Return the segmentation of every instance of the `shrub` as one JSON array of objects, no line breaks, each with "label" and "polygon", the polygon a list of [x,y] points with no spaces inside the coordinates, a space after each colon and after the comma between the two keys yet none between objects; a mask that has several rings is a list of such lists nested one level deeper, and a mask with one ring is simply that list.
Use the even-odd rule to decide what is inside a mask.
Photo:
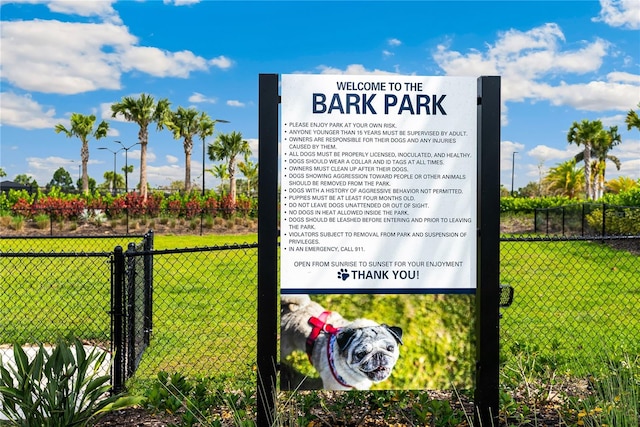
[{"label": "shrub", "polygon": [[33,360],[29,360],[24,350],[18,344],[14,345],[15,366],[0,364],[0,395],[2,399],[0,411],[14,425],[85,426],[98,414],[134,405],[140,403],[141,399],[107,394],[110,388],[108,375],[100,375],[100,370],[104,369],[106,352],[94,350],[87,354],[80,340],[75,340],[73,348],[61,340],[50,354],[41,344]]}]

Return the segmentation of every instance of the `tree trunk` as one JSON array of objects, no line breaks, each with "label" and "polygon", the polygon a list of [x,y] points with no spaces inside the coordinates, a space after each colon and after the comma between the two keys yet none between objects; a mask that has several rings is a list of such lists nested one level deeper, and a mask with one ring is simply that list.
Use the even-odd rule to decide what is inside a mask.
[{"label": "tree trunk", "polygon": [[184,187],[186,193],[189,193],[191,189],[191,157],[193,144],[190,139],[185,139],[184,145],[185,155],[185,183]]},{"label": "tree trunk", "polygon": [[82,141],[81,155],[82,171],[82,191],[85,195],[89,193],[88,176],[88,172],[87,167],[89,159],[89,150],[87,141]]},{"label": "tree trunk", "polygon": [[148,132],[146,127],[141,127],[139,134],[139,139],[141,148],[140,167],[140,193],[144,201],[148,200],[147,199],[147,179],[146,175],[147,173],[146,160],[147,152],[148,136]]}]

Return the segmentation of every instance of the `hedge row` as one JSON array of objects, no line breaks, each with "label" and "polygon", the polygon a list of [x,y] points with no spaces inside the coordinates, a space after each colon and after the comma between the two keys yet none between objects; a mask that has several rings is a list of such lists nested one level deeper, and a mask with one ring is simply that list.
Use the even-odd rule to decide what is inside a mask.
[{"label": "hedge row", "polygon": [[0,194],[0,215],[10,214],[27,218],[33,218],[43,214],[57,220],[74,220],[84,216],[89,216],[102,212],[109,218],[118,218],[126,213],[133,218],[148,217],[152,218],[164,213],[174,217],[183,217],[189,219],[197,216],[202,213],[213,216],[223,216],[240,215],[244,217],[255,217],[257,213],[257,200],[243,196],[238,196],[235,201],[228,195],[219,195],[211,190],[203,195],[194,192],[186,194],[174,193],[168,195],[158,192],[151,193],[145,201],[140,194],[134,192],[117,195],[95,193],[87,195],[75,195],[63,193],[55,188],[46,194],[40,191],[34,194],[30,194],[24,190],[18,191],[12,190],[7,193]]}]

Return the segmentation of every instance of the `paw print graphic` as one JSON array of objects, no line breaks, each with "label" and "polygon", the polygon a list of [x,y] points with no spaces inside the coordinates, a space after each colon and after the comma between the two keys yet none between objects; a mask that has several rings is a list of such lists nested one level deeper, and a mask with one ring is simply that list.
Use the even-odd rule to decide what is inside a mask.
[{"label": "paw print graphic", "polygon": [[349,274],[347,270],[343,268],[338,271],[338,279],[340,279],[344,281],[346,281],[349,276]]}]

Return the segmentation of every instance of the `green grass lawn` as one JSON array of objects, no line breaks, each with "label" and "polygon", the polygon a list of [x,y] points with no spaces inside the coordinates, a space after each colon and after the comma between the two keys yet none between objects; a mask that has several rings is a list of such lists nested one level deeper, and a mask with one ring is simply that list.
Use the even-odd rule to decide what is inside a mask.
[{"label": "green grass lawn", "polygon": [[[640,257],[596,243],[575,242],[501,242],[501,281],[515,287],[515,298],[512,307],[502,309],[501,332],[504,359],[521,350],[537,354],[569,372],[606,352],[625,349],[632,354],[640,353]],[[154,258],[154,320],[152,341],[143,358],[136,378],[142,381],[151,379],[161,370],[189,375],[244,380],[254,375],[257,329],[257,249],[184,253],[162,253]],[[108,257],[30,258],[7,256],[9,248],[38,252],[69,251],[101,252],[120,244],[125,248],[128,241],[121,242],[86,239],[73,242],[73,249],[68,249],[69,239],[0,239],[0,343],[53,342],[58,335],[75,337],[107,344],[110,336],[109,302],[110,298],[110,266]],[[438,384],[470,374],[472,362],[460,358],[471,354],[473,313],[467,302],[458,302],[455,297],[419,296],[390,297],[371,302],[361,295],[356,306],[369,305],[369,311],[360,315],[374,316],[378,320],[407,324],[407,335],[399,372],[414,373],[398,380],[401,387],[422,388],[429,385],[416,375],[431,377]],[[155,236],[155,250],[256,243],[257,234],[243,235],[179,236]],[[350,318],[357,314],[329,295],[322,300]],[[450,360],[449,365],[455,372],[434,368],[440,359]],[[430,321],[420,324],[414,320],[421,316]]]},{"label": "green grass lawn", "polygon": [[537,354],[544,360],[552,360],[554,364],[573,370],[594,358],[599,359],[605,354],[624,352],[640,355],[640,257],[625,251],[616,250],[597,242],[577,241],[559,242],[501,242],[501,281],[515,287],[514,302],[511,307],[502,309],[503,315],[501,322],[501,343],[507,355],[520,350]]}]

